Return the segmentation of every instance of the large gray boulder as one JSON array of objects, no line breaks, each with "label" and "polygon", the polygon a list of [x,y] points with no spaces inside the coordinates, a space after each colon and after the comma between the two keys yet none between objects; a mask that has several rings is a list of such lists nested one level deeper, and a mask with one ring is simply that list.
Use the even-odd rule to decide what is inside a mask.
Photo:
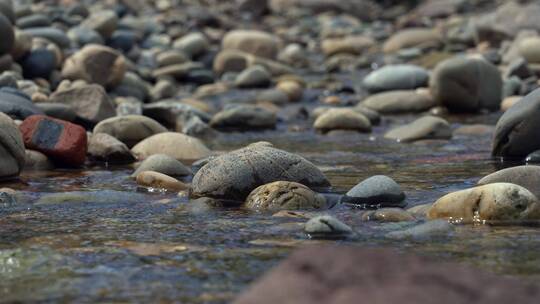
[{"label": "large gray boulder", "polygon": [[193,197],[210,197],[227,200],[244,201],[251,191],[262,185],[277,181],[287,181],[299,183],[311,188],[331,186],[329,182],[322,172],[314,165],[301,156],[261,144],[256,144],[222,155],[211,160],[197,172],[193,180]]}]

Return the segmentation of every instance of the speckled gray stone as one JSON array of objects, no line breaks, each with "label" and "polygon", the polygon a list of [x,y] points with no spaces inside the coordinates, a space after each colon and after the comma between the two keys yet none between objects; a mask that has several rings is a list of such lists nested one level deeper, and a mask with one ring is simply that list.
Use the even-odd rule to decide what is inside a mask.
[{"label": "speckled gray stone", "polygon": [[329,215],[323,215],[312,218],[305,224],[304,231],[313,238],[338,238],[345,237],[353,233],[353,231],[350,227],[334,217]]}]

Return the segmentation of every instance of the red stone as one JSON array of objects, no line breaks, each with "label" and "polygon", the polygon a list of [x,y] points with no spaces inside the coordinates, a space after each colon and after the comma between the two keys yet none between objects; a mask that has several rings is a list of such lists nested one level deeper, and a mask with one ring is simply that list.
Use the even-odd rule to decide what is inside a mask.
[{"label": "red stone", "polygon": [[20,130],[23,135],[24,141],[26,148],[39,151],[50,157],[54,161],[58,163],[70,166],[80,166],[84,164],[86,158],[87,146],[87,139],[86,130],[81,126],[65,121],[53,118],[43,115],[34,115],[25,119],[20,126]]}]

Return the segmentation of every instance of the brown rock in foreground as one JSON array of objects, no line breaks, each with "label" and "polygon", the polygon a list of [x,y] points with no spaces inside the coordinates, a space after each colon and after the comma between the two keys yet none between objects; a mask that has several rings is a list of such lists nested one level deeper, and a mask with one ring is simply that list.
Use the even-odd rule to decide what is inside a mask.
[{"label": "brown rock in foreground", "polygon": [[442,304],[467,303],[484,303],[488,304],[505,303],[537,303],[540,295],[540,286],[525,283],[517,279],[504,278],[493,274],[484,273],[473,267],[437,262],[414,256],[402,256],[388,249],[367,249],[339,246],[327,246],[325,247],[310,247],[297,251],[238,298],[234,303],[239,304],[257,303],[304,304],[330,303],[334,304],[363,303],[379,304],[388,303],[413,304],[432,303]]}]

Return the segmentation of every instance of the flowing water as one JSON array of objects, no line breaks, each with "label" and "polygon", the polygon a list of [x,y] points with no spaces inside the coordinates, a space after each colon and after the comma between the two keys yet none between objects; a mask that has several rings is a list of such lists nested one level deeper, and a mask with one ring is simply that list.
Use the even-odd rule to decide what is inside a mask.
[{"label": "flowing water", "polygon": [[[23,174],[20,182],[1,184],[21,191],[17,204],[4,203],[0,208],[0,302],[21,301],[132,302],[227,303],[258,277],[275,265],[296,247],[321,242],[310,240],[302,231],[303,219],[273,217],[269,214],[256,214],[237,208],[209,208],[190,203],[186,195],[141,191],[129,177],[133,169],[127,167],[111,168],[96,167],[81,171],[71,170]],[[413,120],[412,116],[386,118],[371,134],[350,133],[323,135],[312,133],[305,122],[294,132],[287,131],[291,124],[264,133],[231,133],[205,142],[215,151],[227,151],[258,140],[271,141],[276,147],[300,154],[312,161],[329,177],[335,193],[343,193],[362,180],[373,175],[382,174],[393,177],[406,192],[409,206],[433,202],[445,193],[470,187],[480,178],[505,166],[489,156],[490,138],[486,135],[455,136],[451,141],[433,141],[411,144],[402,144],[382,139],[382,135],[390,126]],[[392,223],[384,224],[360,221],[360,212],[340,205],[327,212],[336,216],[354,228],[356,235],[340,242],[366,247],[386,246],[447,261],[455,261],[504,275],[517,276],[527,280],[540,278],[540,232],[537,228],[521,226],[495,227],[483,225],[460,226],[452,236],[424,241],[393,241],[383,237],[387,232],[408,228],[416,223]],[[473,117],[448,117],[455,127],[476,122],[494,124],[498,115],[484,115]],[[64,196],[49,196],[63,192]]]}]

